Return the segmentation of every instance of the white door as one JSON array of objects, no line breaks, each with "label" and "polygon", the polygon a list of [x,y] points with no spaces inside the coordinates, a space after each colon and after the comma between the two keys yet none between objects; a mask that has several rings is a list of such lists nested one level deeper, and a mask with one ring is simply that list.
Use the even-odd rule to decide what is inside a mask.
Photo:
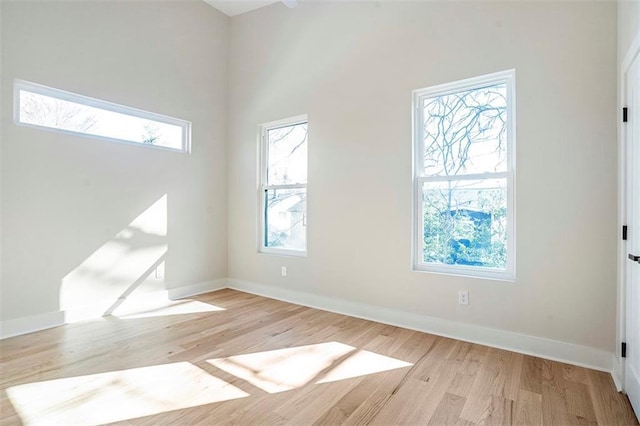
[{"label": "white door", "polygon": [[640,419],[640,54],[633,61],[627,73],[626,82],[626,89],[628,112],[626,127],[628,177],[627,184],[627,196],[628,204],[627,221],[629,233],[627,244],[628,249],[626,294],[627,308],[627,321],[626,332],[627,354],[625,373],[625,389],[636,414]]}]

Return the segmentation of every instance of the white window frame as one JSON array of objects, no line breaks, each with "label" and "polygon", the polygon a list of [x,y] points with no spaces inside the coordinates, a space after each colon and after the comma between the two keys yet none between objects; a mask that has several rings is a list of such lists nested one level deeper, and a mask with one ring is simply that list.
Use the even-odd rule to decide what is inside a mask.
[{"label": "white window frame", "polygon": [[[515,281],[515,260],[516,256],[515,243],[516,239],[515,232],[515,133],[516,129],[515,120],[516,115],[515,92],[515,69],[504,71],[434,86],[413,91],[412,121],[413,127],[413,177],[412,264],[413,270],[420,271],[508,281]],[[493,178],[507,178],[507,260],[505,269],[473,266],[427,263],[422,260],[424,244],[423,231],[423,223],[424,208],[422,200],[424,183],[433,182],[492,179]],[[423,100],[430,98],[504,83],[506,85],[507,101],[507,172],[472,174],[452,176],[426,176],[424,170],[424,151]]]},{"label": "white window frame", "polygon": [[[66,91],[19,79],[14,79],[14,123],[21,126],[40,129],[48,131],[101,140],[176,152],[189,153],[191,148],[191,122],[106,101]],[[181,142],[181,148],[162,146],[109,137],[82,132],[62,129],[30,123],[20,121],[20,91],[30,92],[39,95],[46,96],[91,107],[153,121],[177,126],[182,129]]]},{"label": "white window frame", "polygon": [[265,243],[266,233],[266,210],[265,195],[267,191],[281,189],[293,189],[304,188],[306,200],[308,200],[308,175],[307,178],[307,183],[301,184],[268,185],[268,134],[269,130],[298,125],[306,123],[308,126],[308,116],[305,114],[262,124],[259,128],[260,152],[260,182],[258,194],[259,210],[260,214],[259,223],[259,252],[265,254],[300,257],[306,257],[308,245],[308,210],[305,214],[305,250],[300,250],[272,247],[267,247]]}]

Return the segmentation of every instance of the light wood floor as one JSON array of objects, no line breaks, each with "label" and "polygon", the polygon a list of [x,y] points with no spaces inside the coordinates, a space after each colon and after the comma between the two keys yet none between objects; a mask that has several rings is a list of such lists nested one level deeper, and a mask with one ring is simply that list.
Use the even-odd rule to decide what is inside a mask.
[{"label": "light wood floor", "polygon": [[151,317],[109,318],[66,326],[0,341],[0,424],[40,423],[64,425],[119,422],[123,424],[262,424],[362,424],[471,425],[478,424],[569,425],[576,424],[629,425],[638,423],[625,396],[616,392],[610,376],[601,372],[294,305],[230,290],[225,290],[196,297],[192,303],[197,310],[206,307],[215,311],[161,315],[163,311],[149,312]]}]

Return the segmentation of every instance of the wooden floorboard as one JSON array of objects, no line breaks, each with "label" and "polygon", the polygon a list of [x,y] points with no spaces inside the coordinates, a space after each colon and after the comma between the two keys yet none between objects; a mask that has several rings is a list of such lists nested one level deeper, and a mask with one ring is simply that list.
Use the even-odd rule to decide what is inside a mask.
[{"label": "wooden floorboard", "polygon": [[191,298],[200,304],[218,310],[164,315],[161,309],[130,317],[111,317],[69,325],[0,341],[0,425],[31,424],[213,425],[325,425],[329,424],[368,425],[412,424],[425,425],[638,425],[627,398],[616,391],[610,375],[589,369],[354,318],[230,290],[223,290]]}]

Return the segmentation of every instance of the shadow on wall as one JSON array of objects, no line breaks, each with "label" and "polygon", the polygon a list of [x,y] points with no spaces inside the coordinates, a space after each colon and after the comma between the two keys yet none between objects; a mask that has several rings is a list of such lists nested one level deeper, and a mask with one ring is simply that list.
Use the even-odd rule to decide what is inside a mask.
[{"label": "shadow on wall", "polygon": [[167,240],[167,194],[164,194],[114,237],[103,245],[63,278],[60,293],[60,309],[65,312],[65,322],[72,322],[111,314],[125,302],[139,304],[141,309],[149,309],[158,298],[166,300],[164,280],[164,262],[168,247]]}]

